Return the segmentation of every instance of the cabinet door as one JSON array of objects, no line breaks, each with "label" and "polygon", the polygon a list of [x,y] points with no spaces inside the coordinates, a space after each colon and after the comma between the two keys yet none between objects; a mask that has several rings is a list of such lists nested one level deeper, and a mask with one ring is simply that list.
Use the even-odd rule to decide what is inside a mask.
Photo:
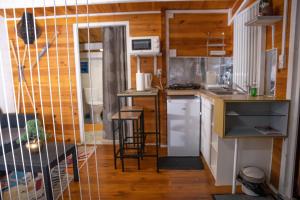
[{"label": "cabinet door", "polygon": [[167,108],[168,110],[168,156],[199,156],[200,130],[200,99],[169,99]]},{"label": "cabinet door", "polygon": [[210,162],[210,152],[211,134],[211,121],[212,123],[211,114],[211,105],[209,101],[205,99],[203,99],[202,102],[202,115],[201,120],[202,124],[201,135],[201,151],[204,158],[209,165]]},{"label": "cabinet door", "polygon": [[204,157],[204,153],[205,149],[204,151],[205,143],[207,142],[206,135],[207,135],[205,127],[202,125],[204,124],[203,121],[203,117],[201,117],[201,152]]}]

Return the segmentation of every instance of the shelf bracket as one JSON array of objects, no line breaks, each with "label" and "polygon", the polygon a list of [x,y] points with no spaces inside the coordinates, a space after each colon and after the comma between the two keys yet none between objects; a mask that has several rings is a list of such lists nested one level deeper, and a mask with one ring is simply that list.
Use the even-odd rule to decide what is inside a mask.
[{"label": "shelf bracket", "polygon": [[137,55],[137,73],[141,73],[141,62],[140,57],[141,56]]}]

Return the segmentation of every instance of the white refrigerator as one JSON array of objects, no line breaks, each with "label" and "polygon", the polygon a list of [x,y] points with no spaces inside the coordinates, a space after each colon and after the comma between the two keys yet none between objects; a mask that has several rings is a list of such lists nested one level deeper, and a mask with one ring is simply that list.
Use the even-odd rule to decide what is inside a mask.
[{"label": "white refrigerator", "polygon": [[167,104],[167,119],[168,133],[168,156],[200,156],[200,145],[201,115],[201,100],[199,97],[189,96],[182,96],[180,97],[168,97]]}]

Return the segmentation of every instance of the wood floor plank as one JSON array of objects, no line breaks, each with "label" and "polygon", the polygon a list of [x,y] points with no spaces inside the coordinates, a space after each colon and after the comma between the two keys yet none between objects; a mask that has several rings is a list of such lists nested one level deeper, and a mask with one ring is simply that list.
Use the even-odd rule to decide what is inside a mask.
[{"label": "wood floor plank", "polygon": [[[180,200],[182,199],[187,200],[192,199],[210,200],[212,199],[211,194],[216,194],[231,193],[231,187],[215,187],[213,178],[209,170],[206,165],[204,170],[190,171],[163,170],[159,173],[156,172],[155,167],[155,158],[144,158],[141,164],[141,170],[137,170],[137,164],[136,160],[130,160],[126,161],[126,172],[123,173],[120,168],[120,163],[118,163],[119,169],[115,170],[113,166],[113,150],[111,145],[99,145],[97,149],[97,157],[99,173],[100,193],[101,200],[119,199],[130,200],[153,200],[151,199],[160,200]],[[91,199],[98,199],[95,155],[92,155],[88,161],[91,192]],[[81,199],[89,199],[89,184],[87,179],[88,175],[87,170],[87,164],[80,171],[80,180],[83,198]],[[72,182],[70,185],[72,199],[80,199],[79,183]],[[66,190],[64,194],[64,199],[70,199]],[[166,150],[165,148],[162,153],[165,154]]]}]

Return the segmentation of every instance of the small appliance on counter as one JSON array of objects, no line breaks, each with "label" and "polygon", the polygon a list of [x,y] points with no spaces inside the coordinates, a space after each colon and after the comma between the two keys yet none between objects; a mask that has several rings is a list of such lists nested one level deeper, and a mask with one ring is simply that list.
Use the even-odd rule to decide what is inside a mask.
[{"label": "small appliance on counter", "polygon": [[136,90],[139,91],[144,91],[145,89],[144,73],[138,72],[136,74]]},{"label": "small appliance on counter", "polygon": [[148,56],[153,57],[154,61],[153,63],[154,75],[157,75],[157,57],[161,55],[160,50],[160,37],[158,36],[144,36],[140,37],[130,37],[129,40],[130,47],[129,51],[129,55],[136,56],[137,60],[137,64],[136,83],[136,89],[137,91],[141,91],[150,90],[152,87],[152,74],[150,73],[142,73],[141,70],[141,57],[145,57],[143,56],[150,57]]},{"label": "small appliance on counter", "polygon": [[144,87],[145,85],[144,89],[146,90],[150,90],[152,87],[152,81],[153,77],[151,73],[144,73],[144,85],[145,83]]},{"label": "small appliance on counter", "polygon": [[132,54],[140,55],[143,54],[159,54],[160,52],[160,40],[159,36],[145,36],[143,37],[130,37],[129,40],[130,45],[130,49],[129,53]]},{"label": "small appliance on counter", "polygon": [[141,91],[150,90],[152,87],[152,81],[153,77],[151,73],[143,73],[139,72],[137,73],[136,74],[136,89],[137,91]]}]

